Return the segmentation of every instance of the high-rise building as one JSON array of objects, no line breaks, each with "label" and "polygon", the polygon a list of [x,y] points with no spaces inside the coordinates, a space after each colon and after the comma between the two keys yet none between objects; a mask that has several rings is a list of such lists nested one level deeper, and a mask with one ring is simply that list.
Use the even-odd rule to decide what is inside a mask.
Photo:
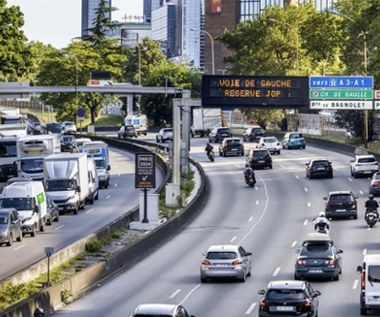
[{"label": "high-rise building", "polygon": [[[84,36],[89,34],[88,30],[94,26],[94,22],[96,18],[96,11],[98,8],[101,1],[106,1],[108,7],[112,8],[112,0],[82,0],[82,11],[81,32],[81,36]],[[110,21],[111,19],[111,13],[110,11],[109,15]]]}]

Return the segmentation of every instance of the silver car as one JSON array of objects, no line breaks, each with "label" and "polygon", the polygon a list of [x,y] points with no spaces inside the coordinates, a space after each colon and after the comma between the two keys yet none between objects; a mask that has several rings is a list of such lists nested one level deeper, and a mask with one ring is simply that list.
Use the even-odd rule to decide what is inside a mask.
[{"label": "silver car", "polygon": [[0,211],[0,245],[5,244],[10,247],[15,239],[18,241],[22,241],[21,220],[18,213],[16,209],[12,208],[2,208]]},{"label": "silver car", "polygon": [[251,276],[251,270],[252,262],[250,257],[252,253],[245,250],[242,246],[236,245],[211,245],[204,255],[200,268],[201,282],[205,282],[209,279],[214,278],[235,278],[243,282],[245,282],[247,276]]},{"label": "silver car", "polygon": [[167,317],[195,317],[192,315],[190,315],[182,305],[164,304],[140,304],[135,310],[129,317],[150,317],[148,316],[156,317],[160,316]]}]

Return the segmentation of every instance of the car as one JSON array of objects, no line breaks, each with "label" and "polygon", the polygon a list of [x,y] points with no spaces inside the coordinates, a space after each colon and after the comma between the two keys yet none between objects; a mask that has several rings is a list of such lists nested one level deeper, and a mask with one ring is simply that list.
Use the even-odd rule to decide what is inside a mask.
[{"label": "car", "polygon": [[148,304],[141,304],[137,306],[133,313],[128,316],[131,317],[161,317],[159,316],[166,317],[195,317],[194,315],[190,315],[186,310],[184,306],[180,305],[170,304],[162,304],[150,303]]},{"label": "car", "polygon": [[356,155],[354,160],[350,160],[350,169],[351,175],[355,178],[359,176],[363,176],[372,175],[377,172],[379,172],[379,165],[374,155],[368,154],[370,155]]},{"label": "car", "polygon": [[333,170],[331,161],[330,161],[326,159],[310,159],[308,163],[304,164],[306,165],[306,177],[310,179],[319,177],[332,178],[333,178]]},{"label": "car", "polygon": [[380,194],[380,172],[375,172],[377,173],[374,173],[370,181],[369,188],[369,194],[371,194],[375,196],[379,196]]},{"label": "car", "polygon": [[38,121],[34,121],[30,123],[27,128],[28,134],[35,135],[45,134],[46,132],[46,127],[45,127],[41,124],[42,123]]},{"label": "car", "polygon": [[258,313],[258,317],[281,316],[314,317],[318,317],[318,303],[319,305],[318,297],[322,294],[318,291],[313,289],[312,285],[307,281],[279,280],[269,282],[267,288],[258,291],[258,295],[263,295],[259,303]]},{"label": "car", "polygon": [[273,165],[272,158],[270,152],[266,149],[261,149],[253,148],[249,150],[247,154],[246,164],[249,164],[252,169],[265,168],[267,168],[272,169]]},{"label": "car", "polygon": [[339,280],[339,277],[342,272],[342,259],[340,255],[344,251],[335,247],[334,243],[327,234],[319,233],[313,233],[307,236],[309,237],[303,243],[301,249],[295,250],[298,254],[295,264],[294,278],[295,280],[312,278],[310,279],[326,279]]},{"label": "car", "polygon": [[61,123],[57,122],[46,123],[46,129],[47,133],[52,133],[61,134],[63,130],[62,125]]},{"label": "car", "polygon": [[74,153],[78,152],[78,150],[75,137],[72,135],[62,135],[61,138],[61,152],[69,152]]},{"label": "car", "polygon": [[15,208],[0,208],[0,244],[6,244],[7,246],[11,246],[15,238],[18,241],[22,241],[22,237],[23,237],[21,229],[22,224],[21,219],[18,212]]},{"label": "car", "polygon": [[225,157],[229,155],[235,155],[239,156],[239,155],[243,156],[244,154],[244,146],[241,141],[240,138],[236,137],[232,137],[228,138],[224,138],[219,147],[219,155]]},{"label": "car", "polygon": [[138,136],[138,134],[134,126],[132,125],[124,125],[119,129],[118,134],[118,139],[119,139],[123,138],[124,139],[128,137],[130,138],[134,137],[137,138]]},{"label": "car", "polygon": [[62,124],[63,133],[66,134],[75,134],[77,131],[75,123],[72,121],[64,121]]},{"label": "car", "polygon": [[347,190],[343,191],[333,191],[329,192],[328,196],[324,197],[325,203],[325,213],[326,217],[331,219],[336,218],[350,218],[357,219],[357,197],[350,191]]},{"label": "car", "polygon": [[200,279],[202,283],[207,281],[208,279],[217,278],[235,278],[242,282],[245,282],[247,276],[251,275],[252,262],[250,257],[252,253],[245,250],[242,246],[229,244],[230,245],[225,245],[213,245],[208,248],[207,252],[203,253],[203,258],[200,269]]},{"label": "car", "polygon": [[229,127],[214,127],[208,135],[208,139],[210,143],[218,143],[222,142],[224,138],[232,137],[232,133]]},{"label": "car", "polygon": [[246,142],[258,141],[260,138],[265,136],[265,130],[259,126],[258,125],[256,126],[248,127],[243,133],[243,140]]},{"label": "car", "polygon": [[59,211],[58,207],[54,202],[54,201],[49,198],[46,198],[47,207],[46,222],[47,225],[52,225],[53,221],[56,222],[60,221],[59,220]]},{"label": "car", "polygon": [[162,128],[156,136],[156,142],[159,143],[163,143],[167,141],[173,141],[173,128]]},{"label": "car", "polygon": [[81,150],[84,144],[86,144],[92,142],[90,138],[82,137],[84,138],[77,138],[75,139],[78,151],[81,152]]},{"label": "car", "polygon": [[258,145],[257,147],[259,148],[266,149],[271,153],[269,154],[280,154],[281,152],[281,148],[282,148],[281,144],[278,139],[274,136],[266,136],[268,137],[263,137],[259,138]]},{"label": "car", "polygon": [[306,147],[306,143],[302,133],[296,132],[286,132],[281,142],[284,149],[293,149],[298,148],[305,149]]}]

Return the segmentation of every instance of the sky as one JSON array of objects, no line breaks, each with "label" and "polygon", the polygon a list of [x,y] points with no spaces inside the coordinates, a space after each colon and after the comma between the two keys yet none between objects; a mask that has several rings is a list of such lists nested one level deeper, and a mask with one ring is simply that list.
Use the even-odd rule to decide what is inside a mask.
[{"label": "sky", "polygon": [[[69,45],[72,39],[81,35],[81,0],[7,0],[8,6],[14,5],[19,6],[24,15],[25,24],[23,30],[29,41],[39,41],[45,44],[50,44],[56,48],[60,49]],[[143,15],[143,0],[112,0],[112,6],[120,9],[112,13],[112,20],[123,21],[122,17],[125,15]]]}]

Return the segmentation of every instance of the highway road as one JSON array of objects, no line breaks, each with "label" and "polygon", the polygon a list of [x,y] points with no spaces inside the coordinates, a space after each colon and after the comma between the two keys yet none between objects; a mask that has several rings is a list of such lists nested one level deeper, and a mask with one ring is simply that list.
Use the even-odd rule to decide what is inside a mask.
[{"label": "highway road", "polygon": [[[133,208],[139,204],[139,190],[135,188],[135,166],[134,168],[135,155],[120,149],[110,148],[110,155],[111,173],[110,186],[106,189],[100,189],[99,194],[99,199],[92,205],[86,204],[84,210],[80,210],[76,216],[71,213],[60,216],[59,222],[53,222],[53,226],[45,226],[45,232],[39,232],[35,237],[25,236],[22,242],[14,242],[11,247],[3,246],[0,247],[1,266],[0,267],[0,280],[5,278],[25,267],[40,260],[45,257],[44,247],[52,247],[57,251],[70,244],[96,231]],[[157,169],[157,187],[163,182],[163,174]]]},{"label": "highway road", "polygon": [[[97,287],[87,294],[53,315],[75,317],[128,316],[139,303],[162,303],[183,304],[194,316],[219,317],[257,316],[259,297],[257,291],[266,287],[270,280],[293,279],[296,253],[307,233],[313,232],[312,221],[324,207],[323,197],[331,190],[351,190],[359,196],[359,211],[357,220],[333,220],[330,229],[330,234],[338,248],[343,249],[343,270],[339,281],[312,281],[313,288],[323,293],[319,298],[319,316],[339,316],[350,317],[359,315],[359,277],[356,273],[356,268],[362,261],[364,253],[377,253],[379,246],[379,234],[380,224],[371,229],[367,228],[363,217],[365,201],[368,195],[368,178],[352,179],[349,170],[349,156],[307,146],[305,150],[283,150],[280,155],[273,156],[274,166],[272,170],[256,170],[257,185],[254,189],[247,186],[243,179],[244,157],[221,157],[217,155],[214,163],[209,162],[203,150],[207,139],[192,139],[191,156],[201,163],[210,181],[211,188],[209,198],[204,209],[181,233],[151,253],[125,272]],[[253,263],[252,276],[244,283],[232,281],[216,281],[200,284],[199,270],[202,254],[211,244],[241,244],[249,251],[253,252]],[[333,163],[334,179],[307,179],[305,175],[305,164],[309,158],[329,158]],[[246,149],[253,144],[245,143]]]}]

